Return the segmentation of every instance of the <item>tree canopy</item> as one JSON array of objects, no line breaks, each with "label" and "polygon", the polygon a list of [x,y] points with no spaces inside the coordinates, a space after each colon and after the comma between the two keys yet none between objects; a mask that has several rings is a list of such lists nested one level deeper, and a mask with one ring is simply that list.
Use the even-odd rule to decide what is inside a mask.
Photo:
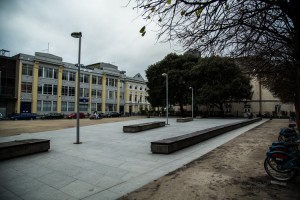
[{"label": "tree canopy", "polygon": [[235,63],[233,59],[229,58],[224,58],[216,56],[211,57],[202,58],[197,65],[192,68],[191,73],[191,79],[194,80],[194,84],[197,92],[196,99],[199,104],[211,104],[218,108],[224,115],[224,104],[232,102],[237,102],[249,100],[252,98],[252,87],[250,84],[250,79],[246,75],[242,73],[238,66]]},{"label": "tree canopy", "polygon": [[162,61],[150,66],[146,71],[146,75],[148,79],[147,85],[149,89],[148,91],[149,95],[148,100],[152,106],[164,106],[166,97],[165,92],[166,88],[165,81],[165,77],[162,77],[162,73],[167,73],[169,82],[169,100],[170,104],[178,104],[180,107],[182,115],[184,114],[183,109],[184,104],[190,103],[191,92],[188,87],[193,87],[195,99],[198,104],[212,104],[221,110],[224,115],[224,105],[226,102],[237,101],[242,101],[251,99],[252,95],[252,87],[250,84],[250,79],[246,77],[236,65],[232,58],[220,57],[216,56],[204,58],[196,57],[189,55],[184,55],[168,54]]},{"label": "tree canopy", "polygon": [[187,96],[189,93],[188,89],[190,81],[189,73],[191,69],[197,62],[199,58],[189,55],[183,55],[169,54],[161,61],[148,67],[146,71],[146,76],[148,80],[147,84],[148,90],[148,100],[152,106],[160,106],[164,107],[166,98],[166,78],[162,76],[163,72],[168,74],[169,94],[169,100],[170,104],[179,104],[183,113],[183,104],[187,103]]}]

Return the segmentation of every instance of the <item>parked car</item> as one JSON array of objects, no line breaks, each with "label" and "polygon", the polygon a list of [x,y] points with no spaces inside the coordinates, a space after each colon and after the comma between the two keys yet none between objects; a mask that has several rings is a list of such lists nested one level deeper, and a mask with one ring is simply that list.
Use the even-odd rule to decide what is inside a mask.
[{"label": "parked car", "polygon": [[4,118],[5,117],[1,114],[3,113],[0,113],[0,120],[3,120]]},{"label": "parked car", "polygon": [[[73,114],[70,114],[66,117],[69,119],[76,119],[77,117],[77,113],[71,113]],[[80,119],[85,118],[85,114],[83,113],[79,113],[79,117]]]},{"label": "parked car", "polygon": [[109,112],[107,113],[108,117],[119,117],[122,115],[118,112]]},{"label": "parked car", "polygon": [[40,117],[42,119],[63,119],[64,117],[64,115],[60,113],[50,113],[46,114]]},{"label": "parked car", "polygon": [[21,114],[17,114],[10,117],[11,120],[28,120],[32,119],[30,120],[36,119],[37,115],[36,117],[36,114],[30,113],[19,113]]},{"label": "parked car", "polygon": [[100,113],[98,114],[102,116],[102,118],[107,118],[108,117],[108,113]]}]

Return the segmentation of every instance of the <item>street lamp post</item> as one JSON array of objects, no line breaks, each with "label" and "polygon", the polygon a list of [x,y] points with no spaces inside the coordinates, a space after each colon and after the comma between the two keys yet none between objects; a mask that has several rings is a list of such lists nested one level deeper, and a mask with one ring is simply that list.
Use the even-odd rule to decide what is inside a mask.
[{"label": "street lamp post", "polygon": [[192,118],[194,118],[193,110],[194,110],[193,104],[194,106],[193,101],[193,87],[189,87],[190,90],[191,88],[192,94],[192,106],[191,104],[192,112]]},{"label": "street lamp post", "polygon": [[169,105],[168,100],[168,74],[166,73],[164,73],[161,75],[166,77],[166,115],[167,121],[166,125],[170,125],[168,123],[168,106],[169,108],[168,103]]},{"label": "street lamp post", "polygon": [[80,144],[80,132],[79,134],[80,129],[79,118],[80,120],[79,112],[80,90],[80,64],[81,48],[81,41],[82,33],[80,32],[75,32],[71,33],[71,36],[75,38],[79,38],[79,43],[78,60],[78,72],[77,89],[77,117],[76,134],[76,142],[73,144]]}]

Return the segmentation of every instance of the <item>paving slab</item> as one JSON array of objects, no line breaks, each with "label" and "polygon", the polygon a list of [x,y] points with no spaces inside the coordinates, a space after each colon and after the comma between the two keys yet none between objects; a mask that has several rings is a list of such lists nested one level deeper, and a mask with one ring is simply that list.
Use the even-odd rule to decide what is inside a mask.
[{"label": "paving slab", "polygon": [[24,134],[7,137],[1,137],[0,142],[34,138],[41,139],[49,139],[51,143],[49,152],[12,159],[0,162],[0,199],[34,199],[84,199],[88,200],[99,199],[115,199],[144,185],[186,164],[245,132],[265,122],[266,120],[261,121],[224,134],[214,138],[168,155],[152,154],[150,148],[151,141],[154,141],[177,136],[213,127],[240,121],[245,119],[196,119],[188,123],[176,123],[176,118],[169,118],[169,125],[158,129],[149,130],[133,134],[123,133],[123,126],[154,121],[160,121],[164,118],[147,118],[137,120],[87,126],[80,128],[80,139],[83,144],[73,144],[76,139],[76,129],[72,128],[60,130],[42,132],[30,134]]}]

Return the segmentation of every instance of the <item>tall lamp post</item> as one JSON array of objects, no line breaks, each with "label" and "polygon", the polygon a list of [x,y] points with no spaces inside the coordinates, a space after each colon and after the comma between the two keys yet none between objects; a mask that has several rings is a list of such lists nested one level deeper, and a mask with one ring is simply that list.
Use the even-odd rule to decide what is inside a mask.
[{"label": "tall lamp post", "polygon": [[193,110],[194,110],[193,104],[194,106],[193,101],[193,87],[189,87],[190,90],[191,88],[192,94],[192,106],[191,104],[192,112],[192,118],[194,118]]},{"label": "tall lamp post", "polygon": [[80,144],[80,132],[79,134],[80,129],[79,118],[80,120],[79,112],[80,90],[80,64],[81,48],[81,41],[82,33],[80,32],[75,32],[71,33],[71,36],[75,38],[79,38],[79,43],[78,60],[78,72],[77,89],[77,117],[76,134],[76,142],[73,144]]},{"label": "tall lamp post", "polygon": [[167,73],[163,73],[162,76],[166,77],[166,115],[167,121],[166,125],[170,125],[168,123],[168,106],[169,108],[168,103],[169,105],[168,100],[168,74]]}]

